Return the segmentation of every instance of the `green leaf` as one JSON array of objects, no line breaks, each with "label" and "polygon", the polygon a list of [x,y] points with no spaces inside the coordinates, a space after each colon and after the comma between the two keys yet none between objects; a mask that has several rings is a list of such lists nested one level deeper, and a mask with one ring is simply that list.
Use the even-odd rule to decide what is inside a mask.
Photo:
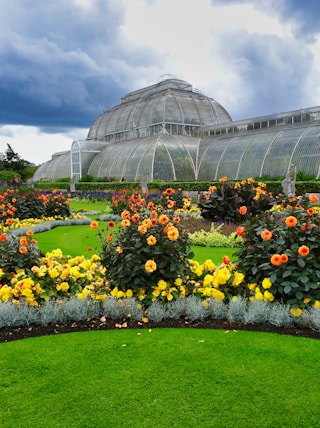
[{"label": "green leaf", "polygon": [[291,286],[288,285],[284,287],[284,292],[285,294],[289,294],[291,291]]},{"label": "green leaf", "polygon": [[282,276],[284,278],[286,278],[292,275],[292,270],[290,269],[286,269],[288,270],[285,270]]},{"label": "green leaf", "polygon": [[301,268],[305,267],[305,263],[304,258],[303,260],[300,256],[297,260],[297,264],[301,267],[303,267]]},{"label": "green leaf", "polygon": [[277,274],[276,273],[272,273],[270,276],[270,280],[272,283],[276,283],[275,282],[277,279]]}]

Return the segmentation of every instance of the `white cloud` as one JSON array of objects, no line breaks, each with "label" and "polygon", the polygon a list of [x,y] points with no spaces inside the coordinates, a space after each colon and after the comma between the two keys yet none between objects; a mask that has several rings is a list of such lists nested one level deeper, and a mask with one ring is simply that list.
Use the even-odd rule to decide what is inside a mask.
[{"label": "white cloud", "polygon": [[85,139],[89,130],[81,129],[72,129],[65,133],[58,133],[52,134],[40,132],[39,128],[28,126],[17,126],[7,125],[5,126],[0,126],[0,152],[5,152],[7,148],[7,144],[10,144],[14,151],[19,154],[21,158],[38,165],[51,159],[53,153],[70,150],[72,142],[77,139]]}]

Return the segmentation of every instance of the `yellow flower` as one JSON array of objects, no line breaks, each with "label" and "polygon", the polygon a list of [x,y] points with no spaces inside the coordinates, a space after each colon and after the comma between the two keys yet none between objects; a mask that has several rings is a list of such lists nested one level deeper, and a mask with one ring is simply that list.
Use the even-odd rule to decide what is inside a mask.
[{"label": "yellow flower", "polygon": [[248,288],[251,290],[256,290],[254,289],[258,286],[257,285],[256,283],[250,283],[249,285],[248,283]]},{"label": "yellow flower", "polygon": [[270,292],[267,290],[264,293],[264,300],[266,301],[270,301],[270,302],[274,300],[274,295]]},{"label": "yellow flower", "polygon": [[49,271],[49,276],[53,279],[57,278],[59,275],[59,273],[57,269],[55,268],[51,269]]},{"label": "yellow flower", "polygon": [[124,228],[129,227],[131,223],[130,224],[130,220],[126,219],[123,219],[121,222],[121,226]]},{"label": "yellow flower", "polygon": [[234,275],[234,279],[233,277],[232,283],[231,285],[235,287],[240,285],[243,282],[244,278],[244,274],[243,274],[239,272],[235,272]]},{"label": "yellow flower", "polygon": [[225,296],[223,292],[214,288],[213,288],[211,292],[212,297],[217,300],[224,300]]},{"label": "yellow flower", "polygon": [[180,286],[182,285],[182,279],[179,277],[175,279],[175,285]]},{"label": "yellow flower", "polygon": [[155,238],[153,235],[150,235],[147,239],[147,244],[150,246],[152,246],[156,244],[157,242],[156,236]]},{"label": "yellow flower", "polygon": [[268,278],[264,278],[262,282],[262,285],[264,289],[267,289],[271,287],[272,285],[272,283],[270,279]]},{"label": "yellow flower", "polygon": [[132,289],[128,289],[126,292],[126,297],[129,298],[133,297],[133,290]]},{"label": "yellow flower", "polygon": [[152,260],[150,259],[146,261],[145,266],[144,266],[146,271],[150,273],[154,272],[157,268],[157,266],[154,260]]},{"label": "yellow flower", "polygon": [[69,284],[67,282],[63,282],[60,284],[56,285],[56,289],[59,291],[66,292],[69,288]]},{"label": "yellow flower", "polygon": [[300,308],[291,308],[290,311],[291,314],[296,317],[300,317],[302,314],[302,309]]},{"label": "yellow flower", "polygon": [[178,230],[175,226],[170,226],[167,232],[167,234],[168,238],[173,241],[178,239],[179,235],[179,231]]},{"label": "yellow flower", "polygon": [[138,227],[138,231],[142,234],[146,234],[147,232],[147,227],[143,225],[139,225]]},{"label": "yellow flower", "polygon": [[314,304],[313,305],[314,308],[319,308],[320,306],[320,301],[319,300],[315,300]]}]

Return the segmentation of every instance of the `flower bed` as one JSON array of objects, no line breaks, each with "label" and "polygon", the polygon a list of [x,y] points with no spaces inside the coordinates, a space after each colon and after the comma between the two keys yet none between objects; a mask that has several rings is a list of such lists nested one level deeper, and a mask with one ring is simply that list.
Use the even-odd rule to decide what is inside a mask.
[{"label": "flower bed", "polygon": [[[41,258],[31,229],[25,230],[21,237],[2,231],[0,238],[0,308],[2,320],[0,326],[19,324],[24,319],[26,323],[52,322],[56,319],[70,319],[69,308],[73,317],[110,316],[107,308],[118,317],[156,320],[161,318],[186,316],[190,319],[203,319],[207,317],[225,318],[246,322],[268,322],[284,325],[298,324],[318,330],[320,309],[320,254],[319,233],[320,217],[319,212],[305,201],[264,211],[248,220],[237,229],[245,242],[237,252],[239,262],[233,263],[225,256],[218,266],[208,259],[203,265],[191,259],[189,236],[181,226],[180,215],[175,209],[177,200],[183,203],[181,211],[187,213],[190,201],[187,196],[173,198],[174,190],[169,188],[164,194],[162,205],[145,199],[142,195],[134,194],[127,200],[126,208],[121,213],[121,225],[116,233],[113,221],[109,220],[101,229],[98,221],[91,222],[91,228],[96,229],[101,239],[101,253],[90,258],[64,256],[58,248]],[[16,220],[9,224],[7,217],[2,228],[9,228]]]}]

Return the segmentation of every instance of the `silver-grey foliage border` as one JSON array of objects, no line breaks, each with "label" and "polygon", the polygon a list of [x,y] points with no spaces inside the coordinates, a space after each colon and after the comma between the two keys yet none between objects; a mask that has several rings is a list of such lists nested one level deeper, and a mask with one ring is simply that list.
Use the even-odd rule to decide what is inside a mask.
[{"label": "silver-grey foliage border", "polygon": [[[170,302],[164,304],[158,301],[154,302],[148,309],[147,317],[150,321],[159,322],[170,319],[184,319],[185,317],[192,322],[206,319],[219,320],[227,320],[231,322],[240,322],[244,324],[268,324],[280,327],[290,327],[307,328],[316,331],[320,331],[320,309],[312,308],[305,309],[300,317],[295,317],[290,314],[290,307],[284,304],[267,302],[256,300],[251,302],[240,296],[235,300],[226,303],[210,298],[205,306],[202,300],[194,296]],[[30,306],[24,303],[18,306],[12,302],[4,302],[0,304],[0,328],[7,327],[16,327],[36,325],[46,326],[52,323],[61,323],[83,321],[90,319],[99,319],[103,317],[117,321],[128,319],[140,321],[146,315],[143,307],[140,302],[133,298],[119,299],[108,297],[104,302],[87,299],[80,300],[74,296],[68,299],[52,300],[47,302],[38,307]]]}]

